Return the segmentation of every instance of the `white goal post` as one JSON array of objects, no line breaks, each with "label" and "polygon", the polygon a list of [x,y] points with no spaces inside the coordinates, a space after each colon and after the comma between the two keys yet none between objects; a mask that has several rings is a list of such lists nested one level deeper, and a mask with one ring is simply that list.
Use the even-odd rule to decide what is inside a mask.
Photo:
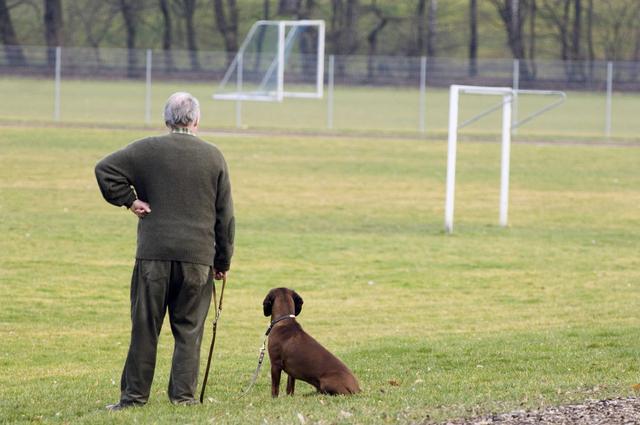
[{"label": "white goal post", "polygon": [[[450,85],[447,168],[446,181],[445,214],[445,231],[450,234],[453,232],[454,204],[458,130],[501,108],[502,112],[501,137],[501,172],[499,214],[499,225],[505,227],[508,223],[509,189],[511,131],[545,112],[558,106],[566,100],[566,95],[563,91],[543,90],[517,90],[507,87],[494,87]],[[460,94],[467,94],[500,96],[502,100],[499,104],[483,112],[460,124],[458,123],[459,113],[459,100]],[[554,101],[517,122],[512,122],[512,110],[514,97],[523,94],[558,97]]]},{"label": "white goal post", "polygon": [[218,100],[253,101],[282,101],[285,97],[319,99],[323,97],[324,75],[325,22],[321,20],[284,20],[272,21],[262,20],[254,23],[226,72],[213,98]]}]

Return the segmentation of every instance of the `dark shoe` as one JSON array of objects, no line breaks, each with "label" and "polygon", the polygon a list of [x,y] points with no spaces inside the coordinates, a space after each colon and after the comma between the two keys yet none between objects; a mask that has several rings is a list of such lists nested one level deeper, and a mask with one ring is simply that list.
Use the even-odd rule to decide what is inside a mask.
[{"label": "dark shoe", "polygon": [[129,402],[121,401],[117,403],[109,405],[106,406],[106,409],[111,412],[119,411],[132,407],[136,407],[144,405],[141,403]]},{"label": "dark shoe", "polygon": [[199,405],[200,403],[198,400],[194,399],[188,399],[184,400],[178,400],[172,401],[172,404],[180,406],[186,406]]}]

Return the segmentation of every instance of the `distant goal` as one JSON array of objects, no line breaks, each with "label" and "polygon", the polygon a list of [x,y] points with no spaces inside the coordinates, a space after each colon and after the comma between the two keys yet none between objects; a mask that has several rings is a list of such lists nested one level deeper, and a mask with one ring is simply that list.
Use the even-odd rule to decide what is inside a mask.
[{"label": "distant goal", "polygon": [[[497,110],[502,109],[501,140],[501,172],[499,214],[499,225],[505,227],[508,223],[510,157],[511,134],[512,130],[526,123],[563,103],[567,97],[563,91],[541,90],[517,90],[507,87],[467,86],[462,85],[450,85],[449,107],[448,144],[445,207],[445,231],[449,234],[453,232],[455,187],[458,130]],[[502,99],[497,105],[482,112],[460,124],[459,121],[459,103],[461,94],[498,96]],[[518,121],[512,123],[512,111],[514,100],[520,95],[532,95],[556,98],[543,107]]]},{"label": "distant goal", "polygon": [[280,101],[288,97],[318,99],[323,98],[325,34],[325,23],[321,20],[288,20],[270,21],[262,20],[255,23],[251,28],[214,94],[212,98],[220,100],[253,101]]}]

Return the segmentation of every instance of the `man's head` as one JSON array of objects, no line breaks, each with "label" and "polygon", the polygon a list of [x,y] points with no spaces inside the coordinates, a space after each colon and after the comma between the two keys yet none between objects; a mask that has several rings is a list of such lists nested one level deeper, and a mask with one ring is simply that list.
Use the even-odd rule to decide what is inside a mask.
[{"label": "man's head", "polygon": [[200,118],[200,108],[198,100],[190,94],[186,92],[176,92],[170,96],[165,105],[164,114],[165,123],[168,128],[174,129],[183,127],[192,130],[196,130],[198,126]]}]

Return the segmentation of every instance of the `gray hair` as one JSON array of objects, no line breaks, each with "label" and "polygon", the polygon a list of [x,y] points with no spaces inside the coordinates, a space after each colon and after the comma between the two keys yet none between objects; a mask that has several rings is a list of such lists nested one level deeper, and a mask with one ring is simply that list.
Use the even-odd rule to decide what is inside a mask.
[{"label": "gray hair", "polygon": [[200,117],[200,108],[198,100],[188,92],[176,92],[169,97],[165,105],[164,112],[165,125],[170,128],[183,127],[198,122]]}]

